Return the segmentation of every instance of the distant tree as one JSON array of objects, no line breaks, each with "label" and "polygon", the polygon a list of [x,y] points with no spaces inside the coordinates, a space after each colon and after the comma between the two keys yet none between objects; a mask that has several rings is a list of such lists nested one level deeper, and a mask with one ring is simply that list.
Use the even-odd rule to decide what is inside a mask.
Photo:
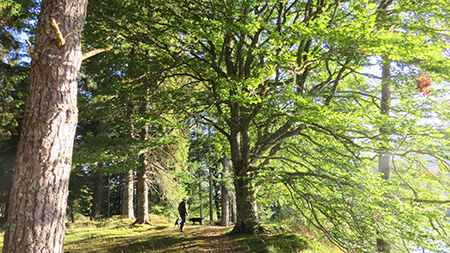
[{"label": "distant tree", "polygon": [[31,69],[30,86],[17,154],[16,164],[3,248],[3,252],[63,252],[64,224],[66,210],[69,178],[72,161],[72,151],[77,119],[77,79],[82,59],[81,44],[81,32],[85,19],[87,2],[83,0],[43,0],[41,4],[36,33],[35,45],[31,54],[33,59]]}]

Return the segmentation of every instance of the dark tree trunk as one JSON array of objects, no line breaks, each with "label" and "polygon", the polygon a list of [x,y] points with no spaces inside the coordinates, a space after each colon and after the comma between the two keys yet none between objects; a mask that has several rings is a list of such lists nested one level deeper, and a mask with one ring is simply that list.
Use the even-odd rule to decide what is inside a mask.
[{"label": "dark tree trunk", "polygon": [[232,232],[234,233],[251,234],[257,234],[259,231],[259,219],[257,211],[255,191],[253,184],[251,179],[234,178],[234,183],[236,191],[236,209],[237,218],[235,226]]},{"label": "dark tree trunk", "polygon": [[[221,195],[219,194],[219,190],[217,190],[214,192],[214,203],[216,211],[217,219],[220,220],[221,220]],[[216,190],[218,188],[218,186],[215,186]]]},{"label": "dark tree trunk", "polygon": [[[67,202],[69,177],[71,172],[73,144],[77,120],[77,79],[82,59],[81,44],[81,30],[85,22],[87,0],[42,0],[40,12],[36,29],[36,39],[30,77],[30,86],[16,159],[15,172],[11,194],[7,225],[4,240],[3,252],[63,252],[64,224]],[[56,29],[52,27],[52,17],[58,24],[59,31],[66,39],[64,46],[57,38]]]},{"label": "dark tree trunk", "polygon": [[134,208],[134,179],[133,170],[129,170],[128,172],[124,173],[123,187],[123,191],[122,212],[122,217],[128,219],[135,219]]},{"label": "dark tree trunk", "polygon": [[98,165],[98,170],[94,173],[93,178],[94,187],[93,188],[93,195],[91,212],[90,219],[94,221],[99,219],[101,214],[101,209],[103,198],[102,200],[103,190],[103,177],[104,173],[103,172],[100,168],[102,167]]},{"label": "dark tree trunk", "polygon": [[[257,210],[255,189],[253,183],[253,176],[249,162],[250,158],[250,149],[249,122],[240,121],[236,115],[234,124],[229,139],[234,176],[234,183],[236,195],[236,210],[237,218],[233,233],[250,234],[258,234],[260,227]],[[239,105],[235,107],[233,107],[232,114],[240,114],[237,112]]]}]

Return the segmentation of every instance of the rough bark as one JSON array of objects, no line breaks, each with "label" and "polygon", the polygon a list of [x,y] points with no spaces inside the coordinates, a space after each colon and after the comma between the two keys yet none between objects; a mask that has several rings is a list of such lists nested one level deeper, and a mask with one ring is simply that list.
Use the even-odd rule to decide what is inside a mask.
[{"label": "rough bark", "polygon": [[134,179],[133,170],[129,170],[128,172],[124,173],[123,187],[123,191],[122,212],[122,217],[128,219],[135,219],[134,206]]},{"label": "rough bark", "polygon": [[[10,199],[7,224],[4,240],[3,252],[63,252],[64,226],[64,220],[66,212],[69,179],[72,162],[73,143],[77,121],[77,78],[81,63],[82,56],[81,49],[81,30],[85,22],[87,0],[42,0],[36,31],[36,39],[30,77],[30,86],[17,154],[15,166],[15,174]],[[57,22],[60,33],[66,36],[64,46],[59,43],[56,30],[51,24],[53,19]]]},{"label": "rough bark", "polygon": [[[236,116],[233,123],[232,132],[228,139],[230,143],[232,164],[233,166],[234,177],[233,177],[236,195],[236,209],[237,217],[233,233],[248,234],[258,234],[260,227],[257,210],[255,189],[252,180],[254,176],[251,171],[250,162],[250,149],[249,122],[241,120]],[[232,106],[232,115],[239,115],[239,105]]]},{"label": "rough bark", "polygon": [[138,182],[137,190],[138,188],[137,195],[137,211],[136,224],[145,224],[149,223],[148,210],[149,210],[148,205],[148,197],[149,187],[147,183],[148,161],[149,163],[148,154],[146,153],[140,155],[140,161],[141,165],[138,170],[137,177],[137,184]]},{"label": "rough bark", "polygon": [[[221,225],[226,227],[230,226],[230,205],[229,192],[226,186],[225,182],[224,182],[222,182],[221,190],[221,207],[222,205],[221,214]],[[222,181],[224,181],[224,178],[228,175],[230,168],[229,160],[227,157],[223,157],[221,161],[223,166],[222,179]]]},{"label": "rough bark", "polygon": [[[93,180],[94,185],[93,190],[93,195],[91,212],[90,219],[94,221],[99,219],[101,214],[101,209],[103,198],[102,199],[103,191],[103,178],[104,172],[100,169],[99,169],[94,173]],[[102,166],[98,166],[99,168]]]},{"label": "rough bark", "polygon": [[[147,175],[149,168],[149,154],[147,150],[143,150],[143,153],[139,156],[140,166],[137,172],[137,211],[136,224],[145,224],[149,223],[148,211],[149,211],[148,203],[149,199],[148,194],[149,194],[148,175]],[[146,121],[141,130],[140,139],[144,141],[149,141],[149,123]],[[148,95],[143,102],[139,109],[141,114],[144,115],[147,113],[148,107]],[[149,94],[149,89],[147,89],[147,95]]]},{"label": "rough bark", "polygon": [[234,183],[236,191],[236,208],[237,218],[235,226],[232,232],[234,233],[249,234],[257,234],[260,228],[259,219],[257,211],[255,191],[253,184],[251,179],[235,178]]},{"label": "rough bark", "polygon": [[235,224],[237,219],[236,210],[236,201],[235,194],[231,191],[230,193],[229,191],[230,203],[230,224]]}]

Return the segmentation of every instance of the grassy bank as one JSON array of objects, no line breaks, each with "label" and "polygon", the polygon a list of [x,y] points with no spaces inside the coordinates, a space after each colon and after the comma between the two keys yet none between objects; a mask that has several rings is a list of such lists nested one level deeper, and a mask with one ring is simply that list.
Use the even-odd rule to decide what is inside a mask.
[{"label": "grassy bank", "polygon": [[[181,233],[172,225],[166,222],[156,223],[149,225],[134,225],[132,220],[111,220],[97,222],[77,222],[67,224],[64,251],[70,252],[182,252],[270,252],[335,253],[339,251],[299,234],[279,230],[277,224],[265,224],[266,233],[256,236],[231,235],[227,233],[232,229],[217,226],[195,225],[187,225],[187,232]],[[0,242],[3,246],[3,234],[2,232]]]}]

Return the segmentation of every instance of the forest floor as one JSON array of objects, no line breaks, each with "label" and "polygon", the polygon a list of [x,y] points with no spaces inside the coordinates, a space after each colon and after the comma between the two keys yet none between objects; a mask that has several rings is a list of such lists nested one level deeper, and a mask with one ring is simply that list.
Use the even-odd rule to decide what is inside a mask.
[{"label": "forest floor", "polygon": [[[180,232],[173,224],[165,223],[160,223],[149,225],[135,225],[129,220],[108,220],[99,222],[76,222],[67,224],[64,248],[64,252],[70,253],[89,252],[174,252],[256,252],[283,252],[322,253],[334,253],[341,252],[334,248],[302,235],[293,233],[279,233],[267,232],[258,236],[240,235],[230,235],[231,228],[227,228],[219,226],[195,225],[187,224],[185,232]],[[0,238],[0,248],[2,243]],[[0,236],[3,238],[3,232]]]}]

